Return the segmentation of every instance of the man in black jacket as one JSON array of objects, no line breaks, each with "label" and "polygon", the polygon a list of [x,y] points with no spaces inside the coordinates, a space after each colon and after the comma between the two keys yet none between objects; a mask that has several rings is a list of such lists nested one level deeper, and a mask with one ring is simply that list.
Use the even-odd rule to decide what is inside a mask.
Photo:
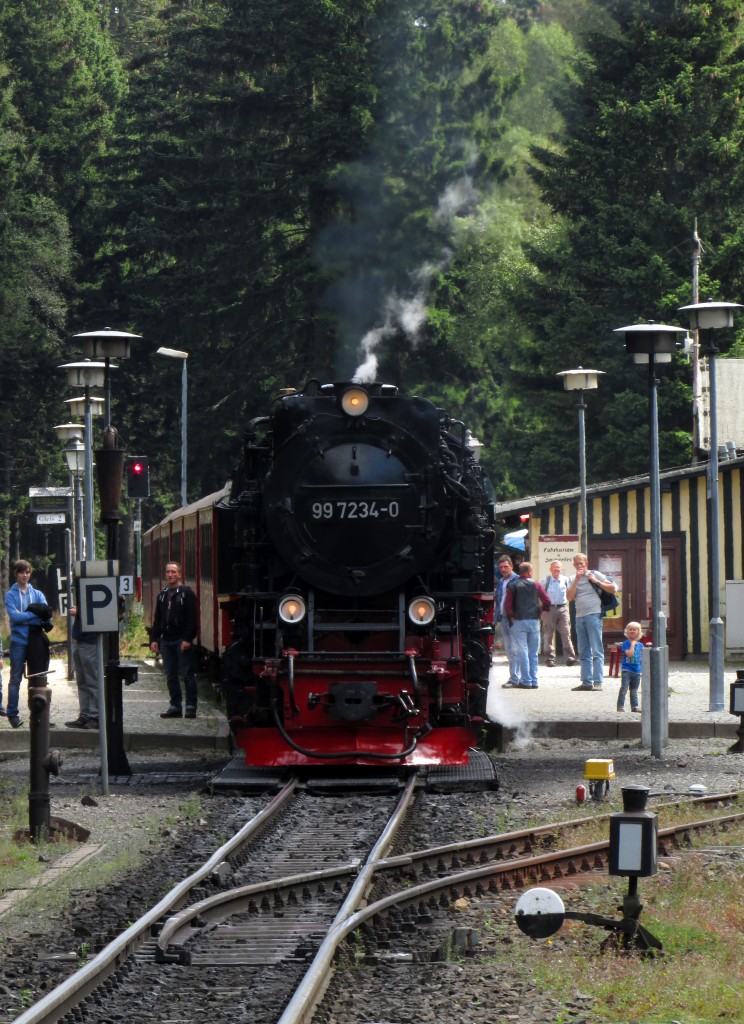
[{"label": "man in black jacket", "polygon": [[185,718],[195,718],[197,705],[197,686],[195,672],[193,643],[197,633],[197,606],[195,593],[182,583],[181,566],[176,562],[168,562],[165,568],[166,586],[157,597],[153,624],[150,630],[150,647],[153,652],[161,654],[169,692],[170,705],[160,718],[182,718],[182,693],[179,678],[179,667],[183,678],[186,703]]}]

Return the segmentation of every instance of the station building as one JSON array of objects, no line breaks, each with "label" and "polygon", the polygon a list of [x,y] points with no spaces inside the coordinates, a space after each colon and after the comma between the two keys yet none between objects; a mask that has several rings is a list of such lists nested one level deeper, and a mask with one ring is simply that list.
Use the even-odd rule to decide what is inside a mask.
[{"label": "station building", "polygon": [[[710,611],[709,586],[709,539],[708,462],[661,472],[662,598],[667,624],[667,642],[671,660],[707,658]],[[587,486],[587,542],[590,567],[610,575],[619,586],[617,612],[602,619],[606,647],[622,640],[626,621],[640,620],[649,636],[651,615],[650,546],[651,517],[649,475],[644,475]],[[730,449],[726,461],[719,461],[719,528],[721,613],[725,626],[725,655],[744,655],[744,542],[742,537],[744,517],[744,456]],[[535,565],[534,579],[546,577],[551,559],[561,558],[566,576],[573,572],[572,555],[579,550],[581,489],[575,489],[531,496],[496,505],[497,515],[512,529],[521,521],[525,530],[525,554]]]}]

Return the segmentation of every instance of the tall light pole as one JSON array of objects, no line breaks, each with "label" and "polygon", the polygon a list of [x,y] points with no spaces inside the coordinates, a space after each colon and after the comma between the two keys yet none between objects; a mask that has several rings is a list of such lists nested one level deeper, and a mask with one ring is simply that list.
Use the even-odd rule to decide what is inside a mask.
[{"label": "tall light pole", "polygon": [[74,678],[72,632],[72,617],[69,610],[72,605],[72,573],[74,560],[81,558],[84,545],[81,482],[85,469],[85,445],[82,439],[85,425],[77,423],[57,424],[54,429],[59,439],[66,442],[64,452],[71,484],[70,514],[70,528],[65,530],[65,558],[67,638],[68,680]]},{"label": "tall light pole", "polygon": [[[92,444],[92,419],[94,403],[100,406],[102,400],[91,394],[91,388],[103,388],[105,379],[105,364],[87,359],[82,361],[64,364],[57,368],[66,371],[68,382],[71,386],[83,389],[82,410],[85,419],[84,430],[85,456],[84,490],[86,558],[90,559],[94,557],[95,545],[95,537],[93,511],[93,467]],[[79,414],[79,399],[69,403],[74,414]]]},{"label": "tall light pole", "polygon": [[[733,327],[733,311],[743,308],[740,304],[710,301],[680,307],[680,312],[688,312],[691,332],[698,332],[700,343],[709,357],[710,441],[709,468],[709,519],[710,541],[709,575],[710,585],[709,658],[709,711],[724,711],[724,635],[723,622],[720,615],[720,542],[719,519],[719,476],[717,410],[716,357],[722,350],[724,342],[716,342],[716,330]],[[730,343],[730,338],[725,339],[726,348]]]},{"label": "tall light pole", "polygon": [[156,354],[166,357],[182,360],[181,431],[181,503],[183,507],[187,504],[187,361],[189,357],[189,353],[181,350],[177,350],[166,347],[161,347],[156,350]]},{"label": "tall light pole", "polygon": [[677,346],[678,335],[687,333],[681,328],[650,322],[617,329],[615,333],[624,333],[626,350],[633,355],[634,362],[648,365],[650,445],[650,470],[649,474],[651,515],[651,570],[653,646],[650,651],[650,710],[652,755],[659,758],[668,739],[668,649],[666,643],[666,619],[662,602],[662,537],[659,460],[657,386],[656,366],[663,363],[670,363]]},{"label": "tall light pole", "polygon": [[60,440],[65,442],[64,454],[73,491],[71,520],[73,540],[73,552],[74,560],[81,560],[84,556],[84,546],[82,483],[85,472],[85,444],[82,439],[85,433],[84,424],[72,423],[67,423],[53,426]]},{"label": "tall light pole", "polygon": [[600,375],[604,375],[604,371],[585,369],[580,366],[576,369],[559,372],[557,376],[562,377],[564,389],[568,391],[578,390],[580,394],[578,409],[579,436],[580,484],[580,502],[581,506],[580,527],[580,549],[583,553],[588,555],[586,461],[585,426],[585,415],[586,405],[584,401],[584,391],[597,389]]}]

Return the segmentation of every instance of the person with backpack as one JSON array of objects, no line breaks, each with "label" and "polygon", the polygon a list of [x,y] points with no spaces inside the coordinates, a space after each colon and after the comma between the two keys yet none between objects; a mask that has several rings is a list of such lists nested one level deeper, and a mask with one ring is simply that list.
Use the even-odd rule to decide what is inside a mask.
[{"label": "person with backpack", "polygon": [[550,608],[550,600],[541,584],[532,579],[533,566],[528,562],[522,562],[518,568],[518,579],[507,583],[504,605],[504,614],[509,623],[515,647],[515,659],[517,663],[520,688],[538,688],[538,658],[540,639],[540,614]]},{"label": "person with backpack", "polygon": [[571,689],[579,691],[602,691],[604,666],[604,653],[602,623],[602,602],[600,598],[600,590],[614,595],[617,591],[617,585],[608,577],[598,571],[589,569],[587,555],[579,552],[573,559],[575,574],[569,578],[566,595],[568,601],[575,601],[575,615],[576,631],[581,669],[581,684]]}]

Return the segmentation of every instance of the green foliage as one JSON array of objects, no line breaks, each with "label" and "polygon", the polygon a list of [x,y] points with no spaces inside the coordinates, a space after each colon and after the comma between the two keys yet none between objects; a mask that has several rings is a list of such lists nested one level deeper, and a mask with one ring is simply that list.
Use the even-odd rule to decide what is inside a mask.
[{"label": "green foliage", "polygon": [[[221,487],[239,455],[242,430],[282,386],[363,373],[425,395],[468,423],[487,445],[483,457],[500,497],[576,486],[576,403],[562,391],[555,373],[579,364],[608,371],[599,393],[587,397],[587,464],[591,481],[647,470],[647,380],[630,365],[614,328],[646,318],[670,320],[690,297],[689,240],[696,217],[705,248],[700,294],[726,298],[744,294],[740,86],[743,76],[739,4],[643,0],[556,0],[544,6],[528,0],[432,0],[418,10],[396,0],[137,0],[8,1],[0,11],[0,269],[3,281],[0,315],[0,531],[6,539],[32,484],[66,479],[51,426],[62,419],[56,363],[76,354],[63,337],[107,324],[144,335],[116,377],[112,416],[127,447],[151,456],[153,499],[145,504],[145,527],[180,502],[180,380],[177,363],[152,356],[160,344],[189,352],[189,492],[192,499]],[[680,465],[691,457],[689,367],[681,361],[660,376],[661,465]],[[14,396],[33,395],[34,417],[18,418]]]},{"label": "green foliage", "polygon": [[[576,365],[592,365],[608,372],[601,417],[587,416],[588,466],[592,479],[606,479],[647,469],[648,461],[643,437],[645,377],[631,368],[614,328],[646,319],[674,319],[680,300],[690,301],[690,240],[696,217],[712,257],[709,271],[712,294],[735,294],[736,276],[726,264],[722,240],[739,230],[737,191],[721,184],[739,181],[742,122],[738,88],[742,78],[741,23],[736,3],[604,3],[613,30],[587,34],[585,51],[575,64],[578,85],[560,99],[565,122],[565,144],[535,147],[541,165],[534,175],[563,228],[537,237],[528,252],[538,270],[514,295],[516,308],[537,344],[543,376]],[[659,399],[661,460],[664,467],[682,463],[690,454],[690,442],[680,435],[680,424],[691,425],[688,366],[681,362],[664,374]],[[534,438],[542,454],[549,440],[537,423]],[[557,417],[550,429],[565,430]],[[529,363],[532,349],[519,350]]]}]

